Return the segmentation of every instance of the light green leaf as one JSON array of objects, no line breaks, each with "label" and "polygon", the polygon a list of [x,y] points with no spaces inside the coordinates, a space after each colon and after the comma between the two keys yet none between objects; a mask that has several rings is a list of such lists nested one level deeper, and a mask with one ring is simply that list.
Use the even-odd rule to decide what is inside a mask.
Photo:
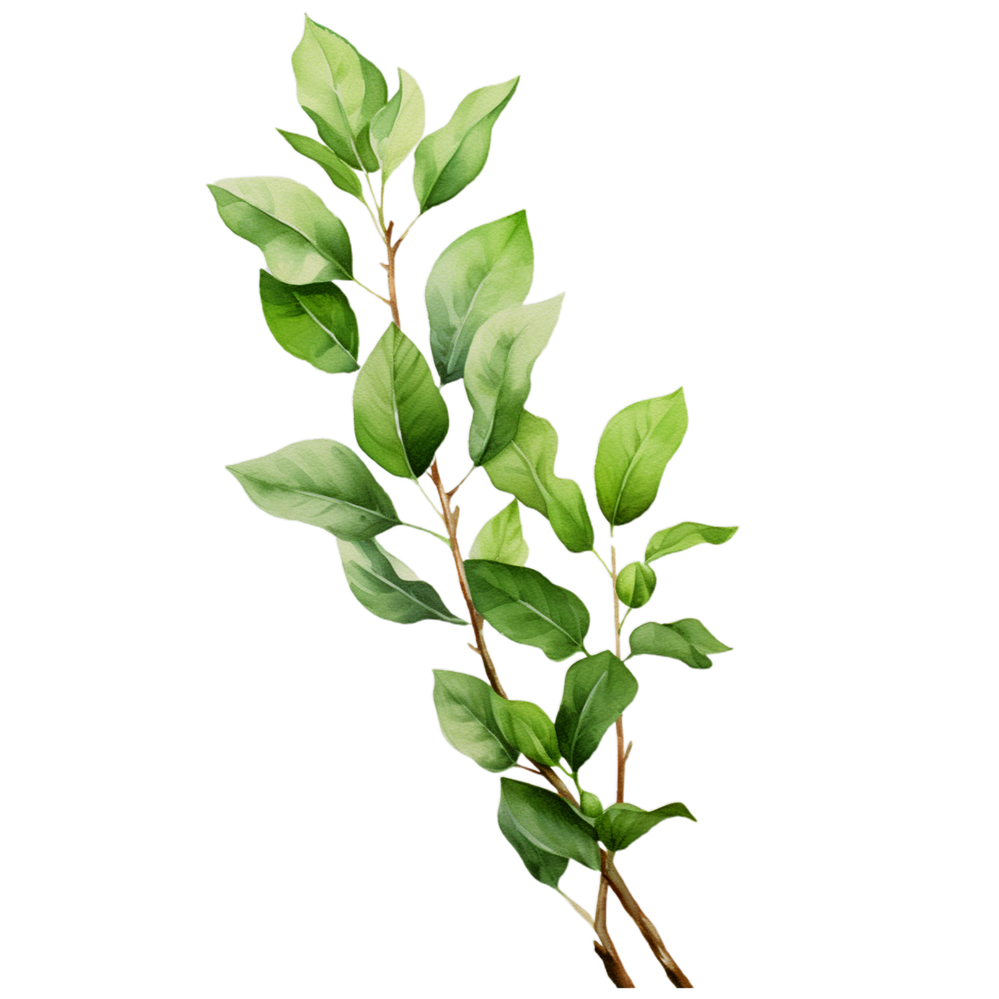
[{"label": "light green leaf", "polygon": [[343,223],[328,210],[319,197],[302,185],[286,178],[258,177],[227,179],[208,185],[224,222],[232,231],[260,248],[273,275],[284,283],[298,285],[330,280],[352,280],[352,258],[350,240]]},{"label": "light green leaf", "polygon": [[427,470],[447,433],[449,422],[447,408],[422,353],[393,323],[379,340],[358,375],[353,398],[355,435],[362,450],[386,470],[397,476],[416,479]]},{"label": "light green leaf", "polygon": [[650,562],[663,556],[681,551],[701,543],[716,545],[726,542],[737,532],[738,527],[716,527],[690,522],[685,522],[655,533],[648,543],[645,555],[645,561]]},{"label": "light green leaf", "polygon": [[696,820],[683,803],[673,803],[649,812],[628,803],[613,803],[596,820],[596,828],[601,840],[611,852],[624,849],[663,820],[673,817],[684,817],[696,822]]},{"label": "light green leaf", "polygon": [[595,831],[567,802],[552,791],[508,778],[501,778],[501,803],[507,807],[509,822],[523,838],[540,850],[574,860],[593,870],[600,870],[600,851],[595,838]]},{"label": "light green leaf", "polygon": [[515,436],[507,446],[483,465],[494,487],[513,495],[525,505],[539,512],[547,518],[560,541],[572,552],[585,552],[593,548],[593,529],[580,488],[575,481],[557,477],[553,470],[559,440],[551,423],[524,410],[521,415]]},{"label": "light green leaf", "polygon": [[381,166],[383,182],[405,160],[423,134],[425,116],[423,95],[415,80],[406,72],[399,68],[399,89],[390,101],[375,115],[370,127],[371,142]]},{"label": "light green leaf", "polygon": [[460,752],[472,759],[486,770],[498,772],[513,766],[517,761],[519,753],[503,736],[493,712],[493,692],[487,683],[476,677],[461,673],[434,669],[435,680],[433,696],[442,732],[449,743]]},{"label": "light green leaf", "polygon": [[338,545],[347,581],[353,594],[364,607],[377,616],[394,622],[406,624],[424,620],[437,620],[461,625],[469,623],[450,613],[433,587],[420,579],[403,563],[389,553],[375,540],[354,540],[338,539]]},{"label": "light green leaf", "polygon": [[580,811],[588,818],[595,819],[599,817],[603,810],[602,804],[598,796],[590,792],[584,791],[580,791]]},{"label": "light green leaf", "polygon": [[469,438],[469,452],[474,464],[479,465],[498,454],[514,437],[530,388],[530,375],[535,362],[551,336],[558,318],[564,295],[559,295],[546,301],[508,309],[493,316],[479,328],[468,353],[464,374],[466,392],[473,409]]},{"label": "light green leaf", "polygon": [[679,447],[687,427],[687,413],[682,388],[669,395],[636,403],[625,408],[610,420],[600,439],[595,468],[596,487],[600,508],[612,527],[628,523],[644,513],[655,499],[665,466]]},{"label": "light green leaf", "polygon": [[306,17],[304,34],[291,59],[296,78],[299,103],[314,121],[322,139],[346,164],[355,169],[378,170],[378,164],[370,145],[368,130],[370,122],[387,99],[387,88],[381,73],[344,38]]},{"label": "light green leaf", "polygon": [[557,766],[560,758],[559,747],[553,723],[541,707],[529,701],[509,700],[494,693],[493,709],[496,720],[506,740],[531,760],[549,766]]},{"label": "light green leaf", "polygon": [[357,370],[358,335],[356,318],[344,293],[332,282],[308,285],[287,285],[261,269],[259,288],[264,317],[273,336],[286,351],[327,373],[352,372]]},{"label": "light green leaf", "polygon": [[522,304],[530,289],[533,277],[533,247],[525,211],[520,212],[470,230],[448,246],[436,261],[427,281],[425,297],[430,325],[430,340],[435,364],[443,385],[462,377],[469,348],[476,331],[491,316],[508,308]]},{"label": "light green leaf", "polygon": [[521,831],[511,812],[506,800],[501,796],[498,814],[498,822],[503,835],[516,851],[531,875],[537,880],[544,884],[557,889],[560,878],[564,873],[568,865],[568,859],[551,853],[539,847]]},{"label": "light green leaf", "polygon": [[529,555],[529,549],[523,537],[518,504],[515,498],[511,503],[486,523],[480,531],[472,545],[468,555],[472,559],[482,559],[520,566],[524,565]]},{"label": "light green leaf", "polygon": [[360,180],[352,169],[325,145],[309,137],[278,129],[279,134],[283,136],[294,150],[312,160],[321,166],[336,187],[364,202]]},{"label": "light green leaf", "polygon": [[493,124],[511,98],[519,82],[518,78],[476,90],[462,100],[448,124],[423,139],[417,148],[415,156],[414,185],[421,213],[452,198],[476,178],[484,166],[488,155]]},{"label": "light green leaf", "polygon": [[577,772],[597,748],[604,734],[637,695],[638,681],[623,662],[608,650],[574,663],[566,673],[562,700],[555,722],[560,750],[573,772]]},{"label": "light green leaf", "polygon": [[576,595],[552,582],[536,570],[485,560],[465,560],[465,569],[475,608],[499,633],[514,641],[540,648],[550,659],[559,661],[583,649],[583,642],[589,626],[589,615],[586,608]]},{"label": "light green leaf", "polygon": [[300,521],[329,530],[338,537],[354,539],[370,538],[400,523],[390,498],[378,484],[362,461],[349,447],[334,441],[321,439],[298,442],[266,456],[226,467],[240,483],[254,503],[266,512],[281,518]]},{"label": "light green leaf", "polygon": [[622,603],[631,608],[639,608],[647,603],[655,589],[657,580],[655,572],[649,566],[639,562],[633,562],[623,568],[617,577],[616,590]]},{"label": "light green leaf", "polygon": [[708,655],[729,651],[729,647],[718,641],[697,619],[683,619],[670,624],[646,623],[633,630],[630,637],[631,655],[649,654],[675,658],[694,668],[710,668],[712,662]]}]

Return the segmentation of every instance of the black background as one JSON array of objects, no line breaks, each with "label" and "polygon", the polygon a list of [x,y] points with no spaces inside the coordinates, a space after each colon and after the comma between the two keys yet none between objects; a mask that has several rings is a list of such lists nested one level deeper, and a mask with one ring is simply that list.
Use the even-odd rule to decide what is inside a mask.
[{"label": "black background", "polygon": [[[430,700],[430,666],[479,671],[478,659],[464,647],[471,632],[433,622],[402,628],[370,617],[346,591],[332,537],[308,527],[272,520],[252,507],[221,465],[320,434],[352,443],[348,376],[328,377],[283,353],[264,328],[255,291],[260,253],[225,230],[205,190],[201,253],[212,283],[203,318],[220,351],[216,552],[222,571],[218,627],[227,652],[210,698],[220,706],[219,822],[234,829],[222,867],[246,871],[223,891],[250,958],[287,977],[349,978],[357,960],[370,985],[398,979],[473,987],[483,974],[514,982],[529,967],[531,988],[602,983],[587,928],[554,893],[532,881],[495,827],[497,779],[456,754],[439,737]],[[745,192],[722,178],[749,117],[717,90],[725,69],[705,45],[702,73],[674,79],[631,31],[593,26],[582,36],[525,36],[501,30],[474,32],[462,43],[434,28],[316,9],[309,12],[344,34],[381,67],[394,91],[398,64],[417,76],[428,100],[428,130],[442,125],[465,92],[522,73],[519,90],[497,124],[490,159],[481,177],[458,198],[421,218],[399,254],[399,300],[405,332],[426,349],[421,293],[426,272],[442,247],[469,228],[526,206],[536,245],[535,301],[567,290],[561,322],[537,366],[529,409],[550,418],[562,436],[557,472],[579,480],[590,500],[599,549],[606,555],[606,528],[591,497],[593,451],[606,419],[625,404],[685,385],[691,426],[650,513],[617,533],[622,563],[638,556],[652,530],[683,519],[746,524],[744,362],[737,307],[752,294],[736,262],[746,250]],[[633,659],[642,689],[625,722],[636,748],[628,769],[628,799],[645,806],[681,797],[701,824],[670,820],[618,858],[620,868],[682,966],[700,988],[738,973],[724,958],[731,910],[742,907],[747,847],[740,839],[755,781],[749,720],[748,623],[740,612],[748,581],[744,531],[722,549],[701,547],[658,563],[659,590],[640,620],[696,616],[736,650],[702,673],[665,659]],[[243,173],[285,173],[319,191],[351,231],[358,278],[382,291],[381,246],[364,210],[285,144],[274,125],[312,134],[311,124],[295,103],[289,56],[302,31],[299,12],[232,26],[204,66],[212,121],[199,151],[200,182]],[[568,556],[539,515],[523,512],[532,565],[580,594],[592,609],[591,652],[611,644],[611,608],[606,576],[593,556]],[[488,633],[506,690],[556,710],[564,667]],[[395,530],[380,540],[436,585],[453,610],[465,614],[444,546],[416,532]],[[637,984],[659,986],[663,975],[621,909],[611,901],[611,931]],[[445,389],[453,426],[439,459],[448,486],[464,474],[468,411],[460,383]],[[479,470],[459,492],[465,549],[479,524],[506,501]],[[343,285],[360,317],[362,359],[388,320],[387,309],[354,286]],[[405,519],[439,527],[416,488],[376,470]],[[415,214],[408,163],[387,186],[387,211],[401,229]],[[613,748],[609,735],[583,778],[606,802],[613,797]],[[596,877],[573,864],[562,887],[591,909]]]}]

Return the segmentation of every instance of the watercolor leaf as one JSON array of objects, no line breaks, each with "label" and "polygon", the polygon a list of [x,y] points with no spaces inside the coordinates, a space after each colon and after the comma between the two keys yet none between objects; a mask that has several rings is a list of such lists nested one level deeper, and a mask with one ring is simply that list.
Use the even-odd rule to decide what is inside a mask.
[{"label": "watercolor leaf", "polygon": [[615,803],[608,806],[596,820],[596,829],[601,840],[610,851],[618,851],[626,848],[665,819],[675,817],[683,817],[693,821],[697,821],[684,804],[678,802],[663,806],[653,811],[647,811],[628,803]]},{"label": "watercolor leaf", "polygon": [[498,824],[504,836],[518,854],[530,874],[538,881],[557,890],[559,881],[568,866],[568,858],[559,856],[539,847],[523,833],[515,820],[505,799],[501,796],[498,814]]},{"label": "watercolor leaf", "polygon": [[312,160],[322,167],[333,184],[346,193],[350,194],[363,202],[364,200],[360,181],[355,172],[325,145],[310,137],[280,129],[276,129],[295,151]]},{"label": "watercolor leaf", "polygon": [[381,167],[383,182],[402,164],[422,136],[425,122],[425,107],[422,93],[414,78],[399,68],[399,89],[389,102],[379,110],[371,122],[370,131],[371,142]]},{"label": "watercolor leaf", "polygon": [[433,697],[440,725],[445,738],[455,749],[474,760],[481,767],[492,772],[499,772],[513,766],[518,758],[519,752],[504,736],[496,720],[493,709],[495,695],[487,683],[476,677],[463,673],[435,669]]},{"label": "watercolor leaf", "polygon": [[631,655],[656,655],[678,659],[693,668],[704,669],[714,665],[708,655],[732,650],[712,635],[699,620],[689,618],[668,624],[649,622],[641,625],[632,632],[630,638]]},{"label": "watercolor leaf", "polygon": [[655,590],[657,579],[654,570],[649,566],[639,562],[633,562],[623,568],[618,575],[616,586],[616,590],[621,602],[630,608],[639,608],[647,603]]},{"label": "watercolor leaf", "polygon": [[530,701],[509,700],[493,693],[493,711],[498,724],[506,740],[531,760],[550,766],[558,765],[560,759],[559,746],[554,724],[542,708]]},{"label": "watercolor leaf", "polygon": [[500,562],[512,565],[523,566],[527,561],[529,550],[523,536],[518,502],[515,498],[510,504],[488,521],[479,532],[469,551],[469,558]]},{"label": "watercolor leaf", "polygon": [[701,543],[716,545],[726,542],[737,532],[738,527],[716,527],[690,522],[685,522],[653,534],[646,548],[645,561],[650,562],[663,556],[681,551]]}]

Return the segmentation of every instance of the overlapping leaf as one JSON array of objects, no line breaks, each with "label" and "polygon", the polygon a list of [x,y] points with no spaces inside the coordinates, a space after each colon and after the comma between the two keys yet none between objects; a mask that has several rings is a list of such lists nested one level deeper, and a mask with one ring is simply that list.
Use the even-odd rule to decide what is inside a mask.
[{"label": "overlapping leaf", "polygon": [[627,565],[619,572],[616,584],[616,591],[622,603],[626,606],[632,608],[638,608],[646,604],[654,592],[657,580],[655,572],[649,566],[639,562],[635,562]]},{"label": "overlapping leaf", "polygon": [[600,839],[611,852],[623,850],[663,820],[673,817],[683,817],[696,822],[694,817],[683,803],[674,803],[663,806],[653,811],[647,811],[628,803],[614,803],[606,808],[596,820],[596,829]]},{"label": "overlapping leaf", "polygon": [[232,231],[260,248],[273,276],[287,284],[299,285],[331,280],[352,280],[352,256],[350,239],[342,223],[311,190],[287,178],[256,177],[227,179],[208,185],[223,221]]},{"label": "overlapping leaf", "polygon": [[266,512],[281,518],[300,521],[326,529],[340,538],[368,539],[400,523],[391,500],[375,480],[361,459],[348,447],[335,441],[319,439],[295,443],[263,457],[228,466],[254,503]]},{"label": "overlapping leaf", "polygon": [[443,385],[462,377],[469,348],[476,332],[485,321],[500,311],[522,304],[530,289],[533,276],[533,247],[525,212],[521,211],[470,230],[448,246],[436,261],[427,281],[425,297],[430,325],[430,341],[435,364]]},{"label": "overlapping leaf", "polygon": [[370,122],[387,101],[387,86],[381,72],[341,36],[306,17],[303,36],[292,57],[300,105],[313,120],[323,141],[351,168],[377,171],[379,164],[369,141]]},{"label": "overlapping leaf", "polygon": [[608,650],[574,663],[566,673],[562,700],[555,722],[559,747],[571,770],[575,773],[592,756],[607,729],[613,724],[637,694],[638,682],[624,663]]},{"label": "overlapping leaf", "polygon": [[513,95],[520,77],[504,83],[485,87],[471,93],[462,100],[449,122],[441,129],[428,135],[420,142],[415,154],[414,185],[421,213],[452,198],[477,177],[486,163],[494,123]]},{"label": "overlapping leaf", "polygon": [[276,340],[286,351],[328,373],[357,371],[358,335],[356,318],[345,294],[332,282],[307,285],[288,285],[261,269],[259,288],[262,307],[268,327]]},{"label": "overlapping leaf", "polygon": [[487,522],[480,531],[469,551],[469,557],[520,566],[525,564],[529,554],[529,550],[523,536],[518,504],[515,498],[511,503]]},{"label": "overlapping leaf", "polygon": [[560,760],[559,746],[553,722],[540,706],[528,701],[506,699],[494,694],[493,711],[505,739],[531,760],[550,766],[556,766]]},{"label": "overlapping leaf", "polygon": [[284,138],[294,150],[320,165],[334,185],[363,202],[364,198],[360,181],[356,173],[325,145],[307,136],[278,129],[279,134]]},{"label": "overlapping leaf", "polygon": [[504,736],[496,719],[493,708],[497,697],[484,680],[462,673],[436,669],[433,696],[442,732],[452,746],[487,770],[497,773],[516,764],[519,752]]},{"label": "overlapping leaf", "polygon": [[422,353],[393,323],[379,340],[358,375],[353,398],[355,435],[362,450],[386,470],[397,476],[415,479],[427,470],[447,433],[449,422],[447,408]]},{"label": "overlapping leaf", "polygon": [[501,810],[505,805],[508,824],[537,849],[576,861],[593,870],[600,870],[600,853],[594,828],[563,799],[549,790],[508,778],[501,778]]},{"label": "overlapping leaf", "polygon": [[709,655],[729,651],[730,647],[720,642],[696,619],[689,618],[668,624],[649,622],[638,627],[631,633],[630,640],[631,655],[649,654],[675,658],[694,668],[709,668],[713,665]]},{"label": "overlapping leaf", "polygon": [[389,553],[376,540],[344,539],[340,538],[338,544],[344,570],[351,591],[363,606],[378,617],[395,622],[406,624],[424,620],[438,620],[455,624],[468,624],[449,611],[434,588],[417,577],[410,568]]},{"label": "overlapping leaf", "polygon": [[550,338],[558,318],[564,296],[560,295],[542,302],[508,309],[493,316],[480,327],[469,350],[464,373],[465,387],[473,412],[469,435],[469,453],[475,465],[482,464],[495,456],[513,440],[530,390],[530,377],[534,364]]},{"label": "overlapping leaf", "polygon": [[610,420],[600,439],[595,468],[596,487],[600,509],[612,527],[628,523],[644,513],[655,499],[664,469],[683,439],[687,426],[687,413],[682,388],[669,395],[639,402],[625,408]]},{"label": "overlapping leaf", "polygon": [[574,593],[555,584],[533,569],[484,560],[466,560],[464,566],[474,605],[490,625],[510,640],[540,648],[550,659],[558,661],[583,650],[583,644],[589,625],[589,615],[584,605]]},{"label": "overlapping leaf", "polygon": [[558,438],[550,422],[525,410],[521,414],[515,435],[508,445],[483,465],[492,483],[496,488],[513,495],[525,505],[538,511],[548,519],[557,537],[572,552],[589,551],[593,546],[593,530],[580,487],[574,480],[556,477],[554,469]]},{"label": "overlapping leaf", "polygon": [[423,134],[425,115],[423,95],[415,80],[403,70],[399,69],[399,89],[393,97],[373,118],[370,128],[370,135],[373,149],[381,167],[383,182],[404,161]]}]

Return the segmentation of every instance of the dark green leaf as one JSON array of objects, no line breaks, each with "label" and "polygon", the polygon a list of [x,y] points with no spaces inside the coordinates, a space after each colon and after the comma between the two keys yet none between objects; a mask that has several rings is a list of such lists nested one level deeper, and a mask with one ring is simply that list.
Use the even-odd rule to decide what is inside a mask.
[{"label": "dark green leaf", "polygon": [[281,518],[300,521],[329,530],[337,536],[352,539],[370,538],[400,523],[390,498],[378,484],[360,458],[349,447],[334,441],[321,439],[298,442],[266,456],[226,467],[238,480],[254,503],[264,511]]},{"label": "dark green leaf", "polygon": [[701,543],[716,545],[726,542],[737,532],[738,527],[716,527],[690,522],[685,522],[655,533],[648,544],[645,555],[645,561],[650,562],[663,556],[681,551]]},{"label": "dark green leaf", "polygon": [[345,294],[332,282],[308,285],[287,285],[261,269],[259,288],[264,317],[273,336],[286,351],[328,373],[357,371],[358,334],[356,318]]},{"label": "dark green leaf", "polygon": [[279,132],[295,150],[321,166],[335,186],[364,202],[361,183],[354,171],[326,146],[310,137],[278,129]]},{"label": "dark green leaf", "polygon": [[533,275],[533,247],[525,211],[520,212],[470,230],[449,245],[436,261],[427,282],[425,297],[430,325],[430,340],[435,364],[443,385],[462,377],[469,348],[476,332],[485,321],[498,312],[522,304],[530,289]]},{"label": "dark green leaf", "polygon": [[438,620],[456,624],[469,623],[450,613],[433,587],[420,579],[403,563],[389,553],[375,540],[337,540],[347,581],[353,594],[364,607],[377,616],[394,622],[406,624],[424,620]]},{"label": "dark green leaf", "polygon": [[598,796],[590,792],[585,791],[581,791],[580,796],[580,809],[586,817],[597,819],[601,814],[603,810],[602,804]]},{"label": "dark green leaf", "polygon": [[518,751],[504,738],[493,712],[493,700],[495,696],[489,685],[479,678],[461,673],[434,669],[435,682],[433,695],[442,732],[449,743],[456,749],[489,771],[498,772],[513,766],[518,758]]},{"label": "dark green leaf", "polygon": [[551,660],[561,660],[583,649],[583,642],[589,626],[589,615],[586,608],[575,594],[549,581],[546,577],[532,569],[484,560],[465,560],[465,569],[475,608],[500,633],[514,641],[540,648]]},{"label": "dark green leaf", "polygon": [[566,673],[562,700],[555,723],[560,749],[572,772],[576,772],[593,754],[607,729],[613,724],[635,697],[638,689],[637,680],[623,662],[608,650],[574,663]]},{"label": "dark green leaf", "polygon": [[352,280],[352,260],[350,240],[345,227],[326,207],[318,196],[304,186],[286,178],[257,177],[227,179],[208,185],[224,222],[232,231],[260,248],[271,271],[277,279],[288,284],[299,285],[331,280]]},{"label": "dark green leaf", "polygon": [[636,403],[625,408],[610,420],[600,439],[595,468],[596,487],[600,508],[612,527],[628,523],[644,513],[655,499],[664,469],[682,441],[687,425],[687,413],[682,388],[669,395]]},{"label": "dark green leaf", "polygon": [[707,655],[727,651],[731,648],[719,642],[697,619],[683,619],[670,624],[646,623],[635,629],[630,636],[631,655],[649,654],[675,658],[694,668],[708,668],[713,664]]},{"label": "dark green leaf", "polygon": [[532,702],[509,700],[494,694],[493,708],[495,717],[506,740],[531,760],[550,766],[558,765],[560,757],[558,743],[553,723],[542,708]]},{"label": "dark green leaf", "polygon": [[557,537],[572,552],[589,551],[593,546],[593,530],[581,490],[576,481],[557,477],[553,471],[558,442],[557,434],[549,422],[524,410],[521,415],[515,436],[506,447],[483,465],[494,487],[513,495],[521,502],[548,518]]},{"label": "dark green leaf", "polygon": [[493,316],[479,328],[468,353],[464,374],[466,392],[473,409],[469,438],[469,452],[474,464],[479,465],[495,456],[513,440],[530,390],[530,375],[535,362],[551,336],[558,318],[564,296],[560,295],[546,301],[508,309]]},{"label": "dark green leaf", "polygon": [[519,81],[519,77],[504,83],[490,86],[474,91],[462,100],[448,124],[423,139],[417,148],[415,156],[414,185],[421,213],[452,198],[476,178],[484,166],[488,155],[493,124],[511,98]]},{"label": "dark green leaf", "polygon": [[346,164],[356,169],[378,170],[378,163],[370,144],[368,133],[371,120],[387,100],[387,88],[382,74],[344,38],[306,17],[304,34],[291,59],[296,77],[299,103],[314,121],[322,139]]},{"label": "dark green leaf", "polygon": [[409,74],[399,68],[399,89],[393,97],[375,116],[371,123],[370,136],[373,148],[381,166],[383,183],[406,158],[423,134],[424,124],[424,100],[420,88]]},{"label": "dark green leaf", "polygon": [[551,853],[539,847],[521,831],[503,797],[501,796],[498,817],[499,826],[504,836],[514,848],[533,877],[544,884],[557,889],[560,878],[564,873],[568,865],[568,859]]},{"label": "dark green leaf", "polygon": [[485,524],[474,541],[469,553],[470,559],[482,559],[520,566],[524,565],[528,557],[529,549],[523,537],[518,503],[516,499]]},{"label": "dark green leaf", "polygon": [[355,434],[361,449],[386,470],[397,476],[416,479],[427,470],[448,430],[448,411],[428,365],[421,352],[393,323],[378,342],[358,375],[353,398]]},{"label": "dark green leaf", "polygon": [[663,820],[672,817],[684,817],[696,822],[696,820],[683,803],[672,803],[649,812],[628,803],[616,803],[609,806],[596,820],[596,828],[601,840],[610,851],[618,851],[624,849]]},{"label": "dark green leaf", "polygon": [[635,561],[624,567],[618,575],[616,586],[617,593],[622,603],[631,608],[638,608],[646,604],[654,592],[657,580],[655,572],[647,565]]},{"label": "dark green leaf", "polygon": [[593,829],[567,802],[552,791],[508,778],[501,778],[501,803],[506,805],[509,821],[519,834],[538,849],[574,860],[593,870],[600,870],[600,854]]}]

